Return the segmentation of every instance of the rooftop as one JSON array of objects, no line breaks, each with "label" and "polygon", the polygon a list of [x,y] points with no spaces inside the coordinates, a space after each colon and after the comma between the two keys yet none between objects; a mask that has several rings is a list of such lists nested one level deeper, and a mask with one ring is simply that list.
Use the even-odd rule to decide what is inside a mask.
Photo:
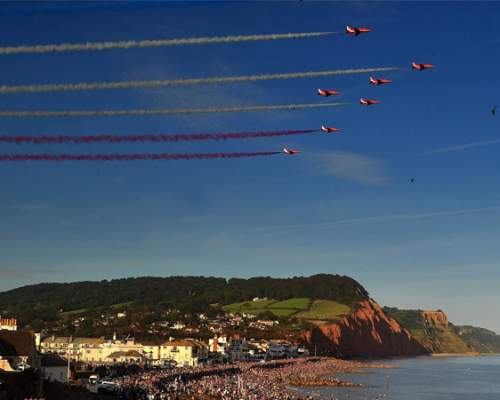
[{"label": "rooftop", "polygon": [[8,357],[23,356],[29,356],[35,348],[34,337],[30,332],[14,331],[0,330],[0,356]]},{"label": "rooftop", "polygon": [[44,367],[66,367],[67,365],[67,361],[62,358],[55,355],[49,354],[43,354],[41,358],[41,366]]}]

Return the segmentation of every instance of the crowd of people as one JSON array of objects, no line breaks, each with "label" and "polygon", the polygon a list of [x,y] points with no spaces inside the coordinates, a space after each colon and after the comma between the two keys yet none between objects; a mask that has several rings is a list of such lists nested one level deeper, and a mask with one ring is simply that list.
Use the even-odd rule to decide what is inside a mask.
[{"label": "crowd of people", "polygon": [[186,369],[178,368],[170,370],[144,372],[139,374],[126,376],[114,379],[117,385],[119,398],[129,400],[178,400],[182,399],[197,400],[219,399],[226,400],[302,400],[312,398],[312,394],[306,390],[293,390],[292,387],[325,386],[355,386],[335,378],[336,374],[348,372],[358,369],[367,365],[358,362],[346,361],[329,358],[303,358],[305,359],[284,360],[262,363],[244,363]]}]

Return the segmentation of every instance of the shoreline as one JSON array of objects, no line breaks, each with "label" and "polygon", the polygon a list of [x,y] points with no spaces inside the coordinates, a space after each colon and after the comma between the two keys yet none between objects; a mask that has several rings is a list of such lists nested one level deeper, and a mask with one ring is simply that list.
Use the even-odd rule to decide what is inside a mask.
[{"label": "shoreline", "polygon": [[468,352],[466,353],[432,353],[431,352],[430,357],[438,358],[443,357],[477,357],[483,355],[490,355],[486,353],[472,352]]},{"label": "shoreline", "polygon": [[310,357],[290,360],[279,360],[262,363],[239,363],[228,367],[223,366],[201,367],[191,371],[181,370],[176,370],[141,373],[122,377],[115,380],[120,387],[121,394],[132,396],[146,392],[154,394],[168,394],[181,398],[185,397],[197,400],[204,400],[223,397],[232,400],[250,397],[255,398],[278,398],[284,400],[308,400],[312,388],[327,387],[362,388],[363,384],[341,379],[339,375],[354,373],[373,368],[398,368],[385,364],[343,360],[330,357]]},{"label": "shoreline", "polygon": [[[346,359],[346,361],[363,362],[369,363],[374,362],[378,362],[382,363],[389,362],[389,364],[391,360],[407,360],[423,358],[429,358],[452,357],[490,357],[500,356],[500,353],[491,353],[469,352],[463,353],[432,353],[420,355],[398,356],[381,357],[373,358],[364,358]],[[389,368],[387,367],[379,367],[382,368]]]}]

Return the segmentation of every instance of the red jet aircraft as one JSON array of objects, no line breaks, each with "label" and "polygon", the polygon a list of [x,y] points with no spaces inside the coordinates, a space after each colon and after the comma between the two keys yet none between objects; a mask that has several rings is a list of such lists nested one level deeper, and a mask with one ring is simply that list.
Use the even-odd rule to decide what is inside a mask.
[{"label": "red jet aircraft", "polygon": [[340,93],[338,91],[332,90],[318,89],[318,95],[328,97],[332,95],[340,95]]},{"label": "red jet aircraft", "polygon": [[365,105],[367,106],[380,103],[380,101],[378,100],[370,99],[366,99],[362,98],[360,99],[360,103],[361,105]]},{"label": "red jet aircraft", "polygon": [[369,79],[370,84],[376,85],[376,86],[385,84],[392,83],[392,80],[376,78],[370,77],[370,81]]},{"label": "red jet aircraft", "polygon": [[300,152],[299,150],[295,150],[284,148],[283,151],[285,154],[292,155],[299,154]]},{"label": "red jet aircraft", "polygon": [[355,27],[347,26],[346,29],[346,34],[350,34],[356,36],[357,36],[362,33],[372,32],[372,29],[363,27]]},{"label": "red jet aircraft", "polygon": [[432,68],[434,68],[434,65],[432,64],[428,64],[418,63],[412,62],[412,68],[416,70],[421,71],[425,69]]},{"label": "red jet aircraft", "polygon": [[329,133],[335,132],[339,132],[340,130],[339,128],[329,127],[321,126],[321,131]]}]

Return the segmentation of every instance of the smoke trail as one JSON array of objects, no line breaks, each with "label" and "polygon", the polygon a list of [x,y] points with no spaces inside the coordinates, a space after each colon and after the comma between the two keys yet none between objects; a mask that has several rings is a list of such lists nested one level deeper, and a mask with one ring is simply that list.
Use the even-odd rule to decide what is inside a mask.
[{"label": "smoke trail", "polygon": [[252,152],[230,153],[156,153],[134,154],[0,154],[0,161],[18,162],[23,161],[54,161],[58,162],[67,161],[136,161],[145,160],[149,161],[166,160],[197,160],[227,158],[235,158],[269,156],[283,153],[274,151],[272,152]]},{"label": "smoke trail", "polygon": [[309,129],[307,130],[296,130],[274,131],[227,133],[189,134],[166,135],[160,134],[138,135],[97,135],[75,136],[62,135],[54,136],[0,136],[0,143],[10,143],[21,144],[25,143],[34,144],[80,144],[101,143],[105,142],[112,143],[137,142],[141,143],[150,142],[169,142],[192,141],[215,140],[242,139],[296,135],[318,132],[318,129]]},{"label": "smoke trail", "polygon": [[72,44],[68,43],[43,45],[28,45],[0,47],[0,55],[35,53],[45,53],[75,51],[96,51],[112,49],[123,49],[191,45],[201,45],[223,43],[243,42],[250,41],[265,41],[285,39],[294,39],[314,37],[330,35],[337,32],[307,32],[305,33],[268,34],[260,35],[240,35],[213,37],[185,38],[173,39],[130,41],[106,42],[92,42]]},{"label": "smoke trail", "polygon": [[397,67],[377,67],[373,68],[347,69],[336,70],[270,74],[226,77],[195,78],[189,79],[134,81],[112,82],[103,82],[81,83],[28,85],[6,86],[0,86],[0,94],[26,93],[49,92],[72,91],[83,91],[113,89],[146,88],[169,86],[182,86],[204,84],[224,84],[251,81],[285,80],[290,79],[322,77],[341,75],[370,73],[377,72],[397,70]]},{"label": "smoke trail", "polygon": [[138,116],[172,115],[183,114],[210,113],[239,112],[269,111],[278,110],[285,110],[308,109],[334,107],[346,105],[350,103],[310,103],[306,104],[293,104],[250,106],[234,107],[201,108],[185,109],[149,109],[127,110],[84,111],[0,111],[0,118],[24,118],[47,117],[81,117]]}]

